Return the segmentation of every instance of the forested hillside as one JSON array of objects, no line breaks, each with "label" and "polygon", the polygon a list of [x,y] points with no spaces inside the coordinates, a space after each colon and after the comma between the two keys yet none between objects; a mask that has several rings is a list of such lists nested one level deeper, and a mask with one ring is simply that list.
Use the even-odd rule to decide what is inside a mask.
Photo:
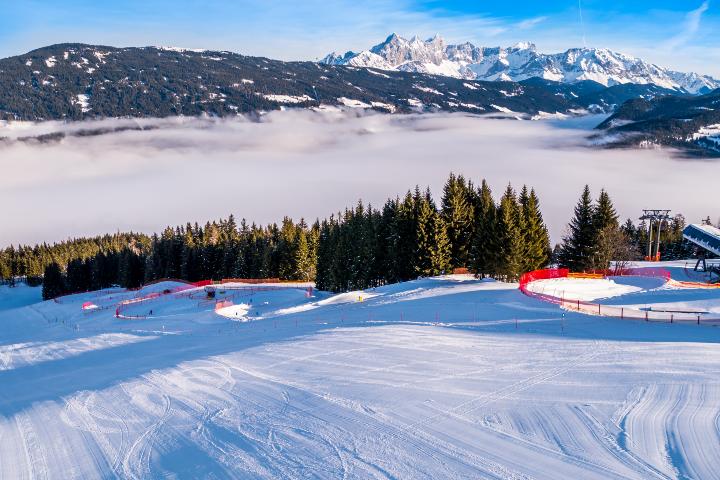
[{"label": "forested hillside", "polygon": [[286,62],[228,52],[198,51],[150,47],[140,48],[122,48],[76,44],[59,44],[38,49],[23,55],[0,60],[0,120],[73,120],[108,117],[158,117],[207,114],[221,116],[267,111],[287,107],[316,108],[321,106],[336,106],[374,109],[385,112],[432,111],[461,111],[475,113],[517,112],[534,115],[543,112],[610,111],[625,100],[642,95],[650,97],[674,92],[654,85],[634,85],[607,87],[591,81],[568,84],[532,79],[520,83],[504,81],[472,81],[442,76],[408,72],[387,72],[375,69],[319,64],[312,62]]},{"label": "forested hillside", "polygon": [[621,147],[634,146],[668,146],[683,149],[686,153],[696,156],[720,156],[720,89],[708,94],[699,96],[666,96],[655,98],[639,98],[628,101],[598,127],[606,131],[606,137],[612,139],[610,145]]}]

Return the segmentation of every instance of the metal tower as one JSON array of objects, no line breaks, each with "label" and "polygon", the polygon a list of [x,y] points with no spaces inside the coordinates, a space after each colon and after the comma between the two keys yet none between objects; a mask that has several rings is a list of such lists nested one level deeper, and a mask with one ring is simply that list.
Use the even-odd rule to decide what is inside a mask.
[{"label": "metal tower", "polygon": [[[660,252],[659,250],[660,238],[663,222],[668,222],[670,219],[670,210],[648,209],[644,209],[640,220],[644,220],[648,221],[648,243],[646,260],[653,261],[660,261]],[[653,238],[654,224],[657,224],[656,244],[653,255]]]}]

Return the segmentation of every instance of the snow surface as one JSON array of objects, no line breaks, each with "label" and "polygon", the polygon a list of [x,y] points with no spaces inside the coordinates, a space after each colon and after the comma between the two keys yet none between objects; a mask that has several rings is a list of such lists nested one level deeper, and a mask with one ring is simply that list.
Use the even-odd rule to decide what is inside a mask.
[{"label": "snow surface", "polygon": [[507,113],[514,113],[513,111],[507,108],[500,106],[494,105],[496,104],[491,104],[491,106],[495,109],[500,112]]},{"label": "snow surface", "polygon": [[347,107],[354,108],[370,108],[373,106],[359,100],[346,98],[347,97],[339,97],[337,100],[342,104]]},{"label": "snow surface", "polygon": [[563,120],[568,118],[568,115],[558,112],[552,113],[540,111],[537,114],[531,117],[532,120],[546,120],[548,119]]},{"label": "snow surface", "polygon": [[420,85],[414,84],[413,87],[414,88],[421,91],[428,93],[433,93],[431,94],[443,96],[444,94],[441,92],[435,89],[428,87]]},{"label": "snow surface", "polygon": [[[82,303],[90,300],[100,306],[177,286],[173,283],[153,285],[140,292],[110,290],[61,298],[61,302],[37,302],[37,288],[0,289],[0,478],[546,478],[602,479],[613,478],[720,478],[720,330],[709,327],[638,322],[580,315],[522,295],[516,285],[450,275],[337,295],[317,291],[308,299],[304,288],[243,290],[240,284],[218,290],[218,297],[235,299],[233,312],[245,315],[242,323],[216,313],[201,288],[162,296],[141,307],[155,310],[148,320],[126,321],[114,319],[112,307],[83,312]],[[638,280],[579,283],[572,288],[619,302],[642,300],[702,302],[705,308],[720,308],[720,289],[675,289]],[[671,270],[679,280],[687,279],[684,267],[678,262]]]},{"label": "snow surface", "polygon": [[720,229],[712,225],[702,224],[694,224],[695,227],[702,230],[710,235],[714,236],[720,239]]},{"label": "snow surface", "polygon": [[76,103],[80,105],[82,112],[85,113],[91,110],[91,108],[89,102],[90,96],[86,94],[78,94],[76,97]]},{"label": "snow surface", "polygon": [[692,140],[697,140],[702,139],[710,141],[716,143],[720,144],[720,124],[712,124],[700,128],[697,132],[692,135]]},{"label": "snow surface", "polygon": [[611,279],[558,278],[556,279],[541,280],[533,282],[528,285],[528,290],[537,293],[545,294],[560,298],[587,301],[618,296],[643,290],[641,288],[631,285],[619,284]]},{"label": "snow surface", "polygon": [[39,302],[42,298],[42,289],[39,287],[29,287],[23,283],[19,283],[13,287],[6,285],[0,285],[0,310],[5,310],[17,308]]},{"label": "snow surface", "polygon": [[188,48],[169,46],[158,46],[154,48],[166,51],[181,53],[189,52],[198,53],[203,53],[208,51],[206,49],[194,48]]},{"label": "snow surface", "polygon": [[299,96],[295,96],[278,94],[264,94],[263,97],[271,101],[280,103],[295,104],[308,102],[313,100],[310,96],[306,95]]}]

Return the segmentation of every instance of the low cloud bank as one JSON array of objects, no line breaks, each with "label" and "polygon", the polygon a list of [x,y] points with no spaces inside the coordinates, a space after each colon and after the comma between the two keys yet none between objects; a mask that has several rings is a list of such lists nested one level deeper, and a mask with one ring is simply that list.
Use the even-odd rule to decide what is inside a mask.
[{"label": "low cloud bank", "polygon": [[[350,112],[285,111],[250,119],[178,118],[0,125],[0,172],[0,245],[32,243],[121,230],[152,232],[169,225],[217,218],[231,213],[259,223],[278,221],[285,215],[313,220],[354,204],[360,198],[376,206],[415,185],[429,186],[437,196],[450,170],[477,181],[485,177],[498,196],[509,181],[516,187],[526,184],[536,187],[554,242],[560,239],[583,185],[589,183],[595,196],[602,187],[609,191],[622,218],[638,218],[641,208],[668,208],[685,214],[690,221],[719,216],[718,207],[702,186],[704,179],[720,178],[720,162],[682,160],[665,150],[600,150],[585,147],[588,131],[563,122],[502,120],[457,114],[435,114],[396,116]],[[44,142],[26,139],[42,135],[51,140]]]}]

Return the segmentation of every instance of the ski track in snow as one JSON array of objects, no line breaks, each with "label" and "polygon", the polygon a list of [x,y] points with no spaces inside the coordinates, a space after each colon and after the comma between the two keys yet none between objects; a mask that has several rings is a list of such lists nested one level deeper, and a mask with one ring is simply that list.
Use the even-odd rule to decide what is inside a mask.
[{"label": "ski track in snow", "polygon": [[[267,478],[393,478],[584,478],[720,479],[720,333],[714,328],[652,324],[588,317],[560,310],[521,295],[512,285],[454,278],[423,280],[384,287],[358,295],[307,300],[296,292],[275,291],[255,294],[249,320],[241,324],[198,308],[198,302],[184,297],[153,304],[157,318],[130,322],[113,319],[111,310],[85,315],[78,309],[87,296],[0,311],[0,478]],[[714,301],[703,291],[702,301],[720,303],[720,292]]]}]

